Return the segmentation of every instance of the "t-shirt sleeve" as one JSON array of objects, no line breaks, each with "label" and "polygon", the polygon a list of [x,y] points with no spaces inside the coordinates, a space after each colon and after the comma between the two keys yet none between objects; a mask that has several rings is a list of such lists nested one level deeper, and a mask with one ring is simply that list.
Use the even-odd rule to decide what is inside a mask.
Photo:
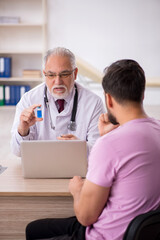
[{"label": "t-shirt sleeve", "polygon": [[93,147],[92,149],[89,157],[88,170],[86,177],[86,179],[94,183],[103,187],[111,187],[112,183],[114,180],[116,173],[116,161],[117,163],[116,155],[112,146],[112,145],[106,136],[98,139],[96,143]]}]

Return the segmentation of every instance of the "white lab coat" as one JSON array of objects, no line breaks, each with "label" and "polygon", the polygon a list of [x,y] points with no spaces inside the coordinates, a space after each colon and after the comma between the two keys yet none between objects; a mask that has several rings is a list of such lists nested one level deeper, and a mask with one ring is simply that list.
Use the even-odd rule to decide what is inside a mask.
[{"label": "white lab coat", "polygon": [[[42,83],[28,92],[24,94],[18,104],[17,104],[15,117],[11,132],[12,136],[11,143],[11,148],[13,153],[18,156],[21,156],[20,149],[20,142],[24,140],[57,140],[57,137],[64,134],[73,134],[81,140],[87,141],[88,153],[96,140],[99,136],[98,127],[98,119],[100,114],[104,112],[104,108],[103,103],[100,97],[80,85],[81,84],[76,83],[78,92],[78,102],[76,118],[76,124],[77,126],[76,131],[72,131],[67,128],[67,126],[70,121],[73,105],[75,90],[74,88],[71,93],[65,100],[65,106],[64,110],[60,113],[58,111],[55,102],[55,100],[47,89],[47,95],[49,103],[52,121],[55,127],[55,130],[52,129],[50,123],[48,112],[44,102],[44,93],[45,83]],[[24,137],[20,136],[17,130],[19,123],[20,119],[20,115],[23,110],[24,109],[29,107],[34,104],[42,104],[42,113],[43,121],[39,122],[36,122],[36,124],[30,127],[30,131],[28,135]]]}]

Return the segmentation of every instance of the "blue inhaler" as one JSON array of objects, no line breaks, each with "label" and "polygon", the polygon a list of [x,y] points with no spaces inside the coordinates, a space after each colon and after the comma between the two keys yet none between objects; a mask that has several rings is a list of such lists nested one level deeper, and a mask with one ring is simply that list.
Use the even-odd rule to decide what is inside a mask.
[{"label": "blue inhaler", "polygon": [[42,111],[41,107],[37,107],[37,118],[42,118]]}]

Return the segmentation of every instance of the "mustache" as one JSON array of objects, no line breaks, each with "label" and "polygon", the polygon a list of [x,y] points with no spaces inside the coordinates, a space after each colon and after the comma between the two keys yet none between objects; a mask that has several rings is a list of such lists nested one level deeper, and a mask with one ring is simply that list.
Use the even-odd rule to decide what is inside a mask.
[{"label": "mustache", "polygon": [[67,87],[64,85],[54,85],[52,88],[53,91],[55,88],[65,88],[63,89],[67,90]]}]

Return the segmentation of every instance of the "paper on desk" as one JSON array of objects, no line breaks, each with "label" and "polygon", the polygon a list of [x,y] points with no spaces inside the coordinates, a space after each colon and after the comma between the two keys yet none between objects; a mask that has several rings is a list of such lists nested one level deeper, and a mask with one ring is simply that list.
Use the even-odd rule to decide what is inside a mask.
[{"label": "paper on desk", "polygon": [[0,174],[1,174],[8,168],[6,167],[2,167],[4,166],[0,165]]}]

